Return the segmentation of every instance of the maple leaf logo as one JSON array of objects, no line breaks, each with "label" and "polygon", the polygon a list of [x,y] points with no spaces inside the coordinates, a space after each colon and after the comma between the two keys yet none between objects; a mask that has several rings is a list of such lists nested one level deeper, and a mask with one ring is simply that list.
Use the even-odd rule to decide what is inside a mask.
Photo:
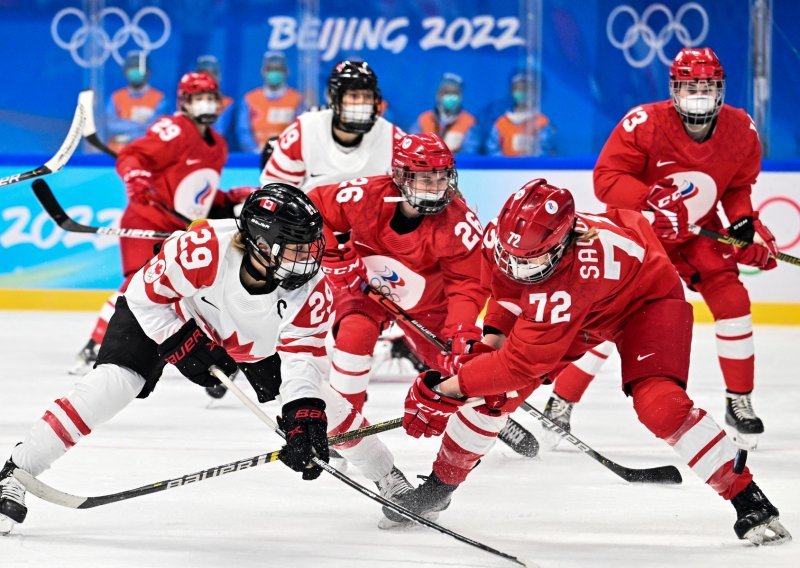
[{"label": "maple leaf logo", "polygon": [[231,336],[222,340],[221,344],[231,358],[238,362],[255,362],[261,360],[261,358],[254,356],[251,352],[254,342],[243,343],[239,340],[236,330],[231,335]]}]

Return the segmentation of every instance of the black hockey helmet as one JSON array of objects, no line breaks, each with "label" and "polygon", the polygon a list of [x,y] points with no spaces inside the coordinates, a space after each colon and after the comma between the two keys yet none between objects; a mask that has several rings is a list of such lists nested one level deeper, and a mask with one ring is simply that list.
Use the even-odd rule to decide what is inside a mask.
[{"label": "black hockey helmet", "polygon": [[[336,64],[332,70],[328,80],[327,95],[334,114],[334,126],[347,132],[358,133],[365,133],[369,131],[377,120],[382,99],[378,83],[377,75],[367,62],[354,60],[345,60]],[[343,113],[342,102],[345,92],[354,90],[367,90],[372,92],[373,98],[371,112],[365,112]]]},{"label": "black hockey helmet", "polygon": [[285,183],[270,183],[253,192],[244,203],[237,223],[249,255],[265,268],[272,279],[285,289],[294,290],[311,280],[319,271],[325,243],[321,214],[312,201],[300,190]]}]

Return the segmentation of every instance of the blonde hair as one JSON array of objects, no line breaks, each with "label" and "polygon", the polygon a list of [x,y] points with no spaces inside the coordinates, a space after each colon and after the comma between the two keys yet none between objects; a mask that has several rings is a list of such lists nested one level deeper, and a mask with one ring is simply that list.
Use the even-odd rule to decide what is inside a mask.
[{"label": "blonde hair", "polygon": [[588,231],[584,232],[576,232],[576,240],[580,242],[585,242],[593,240],[599,237],[598,231],[596,227],[590,227]]}]

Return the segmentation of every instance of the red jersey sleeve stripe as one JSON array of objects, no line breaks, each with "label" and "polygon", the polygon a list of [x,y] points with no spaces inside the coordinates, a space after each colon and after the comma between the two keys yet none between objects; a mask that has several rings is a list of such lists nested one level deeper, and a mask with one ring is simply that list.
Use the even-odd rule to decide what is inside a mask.
[{"label": "red jersey sleeve stripe", "polygon": [[64,398],[60,398],[55,401],[58,406],[62,409],[77,428],[80,433],[85,436],[91,433],[91,429],[86,424],[68,399]]},{"label": "red jersey sleeve stripe", "polygon": [[45,413],[42,418],[52,429],[56,435],[68,449],[73,447],[75,444],[74,440],[54,414],[48,410]]}]

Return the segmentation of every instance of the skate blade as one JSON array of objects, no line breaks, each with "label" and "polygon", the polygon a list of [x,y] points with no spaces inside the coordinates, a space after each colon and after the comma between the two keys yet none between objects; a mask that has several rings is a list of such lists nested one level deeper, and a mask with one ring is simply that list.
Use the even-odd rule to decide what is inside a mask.
[{"label": "skate blade", "polygon": [[746,434],[742,433],[729,425],[726,429],[729,437],[733,443],[737,448],[749,451],[753,451],[757,449],[760,434]]},{"label": "skate blade", "polygon": [[[394,521],[385,516],[382,516],[377,525],[380,530],[408,530],[418,526],[416,522],[405,518],[401,521]],[[422,516],[426,519],[435,522],[439,516],[439,512],[432,512]]]},{"label": "skate blade", "polygon": [[5,536],[9,534],[17,523],[4,515],[0,515],[0,536]]},{"label": "skate blade", "polygon": [[744,538],[756,546],[774,546],[786,543],[792,540],[792,536],[785,528],[777,517],[766,523],[758,526],[745,533]]},{"label": "skate blade", "polygon": [[543,429],[542,434],[542,441],[541,446],[545,448],[550,451],[555,450],[558,446],[562,439],[560,435],[552,431],[547,429]]}]

